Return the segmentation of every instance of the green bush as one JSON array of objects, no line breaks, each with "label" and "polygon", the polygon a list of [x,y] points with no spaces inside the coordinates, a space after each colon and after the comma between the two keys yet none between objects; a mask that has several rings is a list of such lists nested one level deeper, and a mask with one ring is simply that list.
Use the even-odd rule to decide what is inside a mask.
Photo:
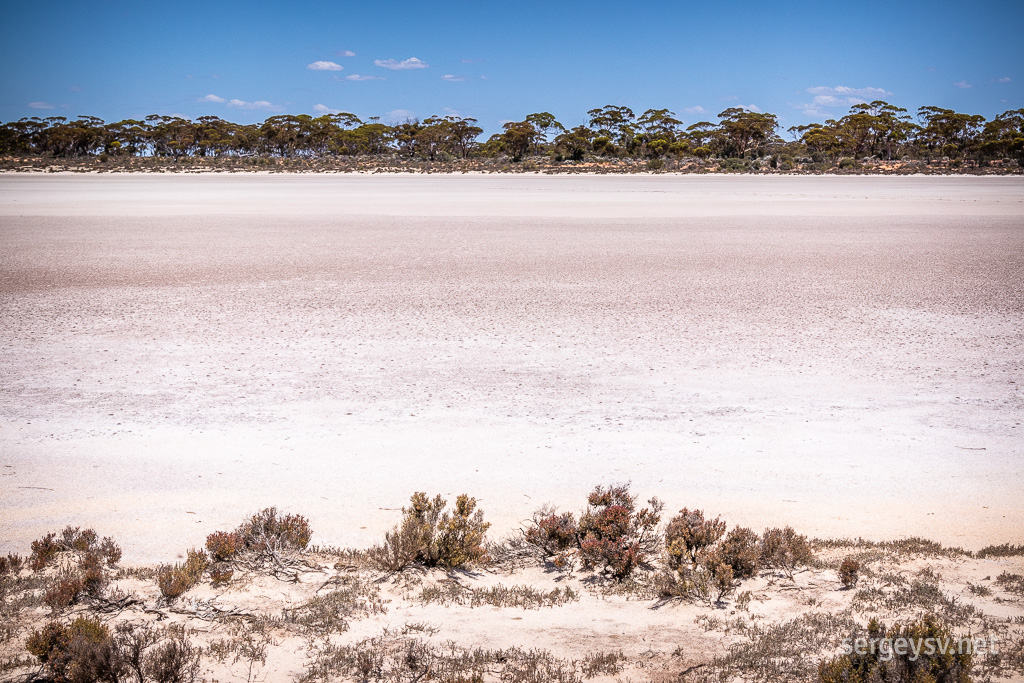
[{"label": "green bush", "polygon": [[[956,637],[933,616],[927,616],[922,620],[889,630],[875,619],[871,620],[862,653],[856,650],[821,663],[818,670],[819,683],[970,683],[973,663],[973,643],[967,638]],[[905,642],[905,647],[890,647],[900,641]],[[943,644],[953,646],[945,651],[939,651]],[[971,647],[958,647],[969,642]],[[856,633],[851,643],[856,644]]]},{"label": "green bush", "polygon": [[157,581],[162,595],[169,600],[174,600],[200,582],[203,574],[209,566],[209,560],[204,552],[194,549],[188,551],[187,558],[184,563],[165,568],[158,574]]},{"label": "green bush", "polygon": [[813,553],[805,536],[797,534],[790,526],[780,529],[767,529],[762,536],[761,549],[761,562],[763,566],[780,570],[792,581],[796,569],[813,561]]},{"label": "green bush", "polygon": [[447,503],[440,495],[431,500],[422,491],[411,496],[411,506],[403,509],[403,521],[391,531],[386,533],[384,543],[370,549],[368,555],[371,562],[385,571],[399,571],[415,564],[430,567],[457,568],[481,562],[487,557],[482,543],[490,524],[483,521],[483,510],[476,510],[476,499],[464,494],[457,498],[454,512],[444,511]]}]

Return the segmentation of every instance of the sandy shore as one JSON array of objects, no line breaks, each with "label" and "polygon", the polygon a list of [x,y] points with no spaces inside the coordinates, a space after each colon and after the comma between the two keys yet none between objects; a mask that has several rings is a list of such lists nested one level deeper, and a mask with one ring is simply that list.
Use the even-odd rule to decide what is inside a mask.
[{"label": "sandy shore", "polygon": [[575,509],[596,483],[631,480],[637,494],[666,499],[669,511],[695,505],[757,529],[787,522],[808,535],[886,538],[917,535],[968,548],[1023,538],[1024,180],[1017,178],[366,176],[4,176],[0,180],[0,551],[26,552],[30,540],[64,524],[86,525],[122,540],[129,562],[163,561],[257,509],[274,504],[310,517],[318,543],[365,546],[378,539],[412,491],[475,494],[500,536],[546,501]]}]

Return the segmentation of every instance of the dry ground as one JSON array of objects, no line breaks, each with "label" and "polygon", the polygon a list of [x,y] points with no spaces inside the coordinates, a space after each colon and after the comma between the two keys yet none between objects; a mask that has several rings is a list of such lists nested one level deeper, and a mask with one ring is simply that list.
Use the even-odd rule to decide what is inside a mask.
[{"label": "dry ground", "polygon": [[68,523],[95,527],[124,541],[127,562],[155,562],[270,503],[311,517],[319,543],[364,546],[376,540],[413,490],[475,494],[500,534],[512,530],[541,503],[579,500],[596,483],[631,480],[638,495],[663,497],[670,510],[697,505],[754,528],[788,523],[813,536],[926,537],[972,549],[989,543],[1020,542],[1024,525],[1021,422],[1024,349],[1024,182],[1020,178],[700,177],[26,175],[4,174],[0,187],[0,550],[26,552],[29,540]]}]

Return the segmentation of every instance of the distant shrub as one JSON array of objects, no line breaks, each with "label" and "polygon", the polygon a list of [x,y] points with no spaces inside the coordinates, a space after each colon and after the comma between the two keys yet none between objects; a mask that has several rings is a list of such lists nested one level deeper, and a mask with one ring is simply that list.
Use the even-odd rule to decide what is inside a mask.
[{"label": "distant shrub", "polygon": [[569,512],[559,514],[553,507],[543,507],[534,513],[533,518],[524,533],[524,537],[527,542],[541,549],[549,556],[557,556],[565,551],[579,546],[578,527],[574,515]]},{"label": "distant shrub", "polygon": [[307,519],[299,514],[280,515],[274,506],[258,512],[234,532],[239,536],[245,549],[259,554],[276,552],[284,550],[304,550],[311,539],[312,530]]},{"label": "distant shrub", "polygon": [[11,574],[17,574],[25,563],[25,559],[16,554],[9,554],[5,557],[0,557],[0,576]]},{"label": "distant shrub", "polygon": [[222,562],[230,560],[239,552],[244,548],[244,542],[241,534],[237,532],[230,532],[216,531],[207,536],[206,543],[206,547],[212,557],[215,561]]},{"label": "distant shrub", "polygon": [[609,573],[618,580],[628,576],[639,566],[645,563],[650,555],[657,551],[659,539],[656,531],[664,505],[654,497],[648,503],[650,507],[637,510],[635,496],[629,492],[629,485],[615,485],[606,487],[597,486],[588,497],[588,510],[580,517],[578,528],[580,555],[584,569],[596,568]]},{"label": "distant shrub", "polygon": [[739,580],[751,578],[755,576],[760,568],[760,549],[759,538],[755,532],[749,528],[737,526],[728,533],[722,541],[719,547],[719,553],[722,560],[731,567],[734,577]]},{"label": "distant shrub", "polygon": [[841,583],[844,589],[849,589],[855,587],[858,582],[861,563],[851,558],[846,558],[842,562],[838,571],[838,575]]},{"label": "distant shrub", "polygon": [[726,523],[719,518],[712,520],[706,520],[701,510],[683,508],[677,515],[670,520],[665,532],[665,543],[670,567],[674,570],[687,563],[693,566],[697,565],[699,553],[717,542],[725,532]]},{"label": "distant shrub", "polygon": [[100,541],[95,531],[91,529],[81,530],[77,527],[68,526],[61,533],[60,537],[51,532],[42,538],[31,543],[32,553],[29,562],[31,568],[35,571],[41,570],[50,564],[62,553],[93,554],[110,566],[114,566],[121,558],[122,552],[119,546],[109,537],[105,537]]},{"label": "distant shrub", "polygon": [[762,536],[761,553],[761,562],[764,566],[781,570],[792,580],[795,571],[798,567],[808,565],[813,559],[813,553],[805,536],[797,534],[790,526],[780,529],[776,528],[766,530]]},{"label": "distant shrub", "polygon": [[189,550],[184,563],[165,568],[158,574],[157,581],[162,595],[169,600],[175,599],[199,583],[203,574],[209,566],[209,560],[204,552],[197,550]]},{"label": "distant shrub", "polygon": [[370,549],[368,555],[372,563],[387,571],[399,571],[414,564],[432,567],[456,568],[480,562],[487,556],[483,544],[489,524],[483,521],[483,510],[476,510],[476,499],[464,494],[457,498],[454,512],[444,511],[447,503],[440,495],[431,500],[421,491],[411,496],[409,508],[403,508],[402,522],[386,535],[384,543]]},{"label": "distant shrub", "polygon": [[211,583],[215,585],[220,585],[229,582],[233,576],[234,571],[230,564],[226,562],[216,562],[210,569],[210,575]]},{"label": "distant shrub", "polygon": [[[929,615],[919,621],[888,629],[874,618],[870,621],[863,649],[822,662],[819,666],[818,677],[820,683],[868,683],[876,681],[888,683],[970,683],[973,664],[973,642],[968,638],[956,637],[933,616]],[[904,647],[890,647],[897,642],[903,643]]]}]

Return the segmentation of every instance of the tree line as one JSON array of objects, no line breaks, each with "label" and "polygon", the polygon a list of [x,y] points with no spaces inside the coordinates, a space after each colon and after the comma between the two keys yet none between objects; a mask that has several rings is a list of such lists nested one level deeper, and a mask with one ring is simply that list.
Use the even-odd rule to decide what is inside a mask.
[{"label": "tree line", "polygon": [[474,118],[435,116],[388,125],[373,117],[365,121],[350,113],[277,115],[257,124],[241,125],[210,115],[191,120],[173,116],[156,115],[107,123],[97,117],[33,117],[0,124],[0,155],[32,155],[62,158],[98,156],[113,157],[213,158],[236,157],[317,158],[371,156],[442,160],[505,157],[515,162],[531,156],[545,156],[558,161],[604,158],[662,159],[667,158],[750,158],[784,155],[804,155],[821,162],[849,158],[934,160],[943,158],[983,164],[993,160],[1012,159],[1024,163],[1024,109],[1006,111],[991,120],[934,106],[921,106],[913,117],[907,110],[881,100],[853,105],[846,117],[788,128],[791,140],[783,139],[776,115],[735,107],[719,113],[717,122],[701,121],[687,126],[669,109],[649,109],[637,115],[629,107],[609,105],[587,111],[587,124],[567,129],[549,112],[532,113],[523,120],[504,123],[502,131],[482,140],[483,130]]}]

